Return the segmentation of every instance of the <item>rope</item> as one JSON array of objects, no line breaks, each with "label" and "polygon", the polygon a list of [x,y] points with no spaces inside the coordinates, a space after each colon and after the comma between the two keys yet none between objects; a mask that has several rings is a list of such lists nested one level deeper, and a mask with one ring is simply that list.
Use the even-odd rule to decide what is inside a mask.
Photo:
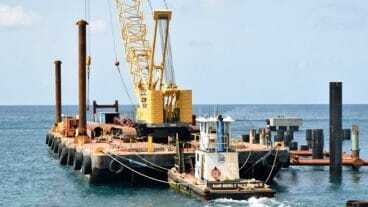
[{"label": "rope", "polygon": [[249,172],[249,170],[250,170],[256,166],[260,161],[264,159],[272,153],[272,148],[271,150],[261,157],[262,158],[257,159],[257,161],[249,168],[245,171],[245,174]]},{"label": "rope", "polygon": [[153,166],[154,167],[158,168],[165,171],[169,171],[169,169],[158,165],[154,163],[147,160],[141,156],[137,153],[135,153],[136,156],[147,163]]},{"label": "rope", "polygon": [[246,160],[243,164],[239,169],[240,171],[244,166],[245,168],[245,166],[249,160],[252,153],[252,151],[250,151]]},{"label": "rope", "polygon": [[134,160],[129,159],[118,155],[117,154],[113,154],[117,157],[123,159],[129,162],[134,163],[143,167],[147,167],[154,170],[158,170],[156,169],[151,166],[149,166],[144,163]]},{"label": "rope", "polygon": [[127,165],[124,164],[112,156],[108,153],[105,153],[105,154],[118,163],[129,170],[141,176],[157,182],[168,184],[170,184],[169,182],[162,180],[151,177],[135,170]]},{"label": "rope", "polygon": [[[106,155],[124,167],[133,172],[141,176],[151,180],[154,181],[166,184],[170,184],[173,182],[170,182],[166,181],[151,177],[140,172],[135,170],[127,165],[124,164],[118,160],[108,153],[104,152]],[[174,184],[185,185],[189,185],[186,183],[176,183]]]},{"label": "rope", "polygon": [[273,163],[273,165],[269,174],[266,180],[265,181],[266,184],[270,178],[276,164],[276,162],[278,154],[278,150],[276,150],[275,157]]}]

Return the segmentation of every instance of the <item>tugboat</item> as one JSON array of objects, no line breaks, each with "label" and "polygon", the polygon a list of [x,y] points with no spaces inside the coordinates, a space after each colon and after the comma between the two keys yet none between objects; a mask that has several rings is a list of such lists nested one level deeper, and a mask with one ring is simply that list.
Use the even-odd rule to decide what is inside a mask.
[{"label": "tugboat", "polygon": [[195,169],[185,170],[185,160],[182,149],[183,144],[177,140],[177,165],[168,171],[168,180],[171,187],[181,192],[192,195],[193,194],[208,200],[220,198],[226,198],[238,200],[244,200],[253,197],[273,197],[275,193],[269,186],[260,180],[253,179],[241,179],[239,175],[238,152],[230,146],[231,140],[231,124],[234,120],[230,117],[224,117],[218,114],[218,117],[201,117],[196,120],[199,125],[200,133],[199,147],[195,152]]}]

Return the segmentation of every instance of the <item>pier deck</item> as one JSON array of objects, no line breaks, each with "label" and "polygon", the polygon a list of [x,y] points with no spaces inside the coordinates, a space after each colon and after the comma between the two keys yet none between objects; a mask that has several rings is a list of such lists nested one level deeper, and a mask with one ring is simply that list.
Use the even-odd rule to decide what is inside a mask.
[{"label": "pier deck", "polygon": [[[315,159],[309,158],[312,156],[312,152],[308,150],[298,150],[294,151],[290,151],[290,165],[295,166],[329,166],[330,164],[329,153],[325,152],[323,153],[324,155],[325,156],[321,159]],[[362,166],[368,166],[368,160],[356,159],[353,158],[351,154],[346,153],[342,153],[342,165],[345,166],[359,167]]]}]

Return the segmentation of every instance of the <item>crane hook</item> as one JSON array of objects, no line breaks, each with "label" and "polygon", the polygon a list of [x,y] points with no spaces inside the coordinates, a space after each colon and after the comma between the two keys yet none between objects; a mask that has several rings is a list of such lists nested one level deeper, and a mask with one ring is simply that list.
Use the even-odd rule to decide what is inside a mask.
[{"label": "crane hook", "polygon": [[120,63],[117,58],[114,63],[114,65],[118,67],[120,64]]}]

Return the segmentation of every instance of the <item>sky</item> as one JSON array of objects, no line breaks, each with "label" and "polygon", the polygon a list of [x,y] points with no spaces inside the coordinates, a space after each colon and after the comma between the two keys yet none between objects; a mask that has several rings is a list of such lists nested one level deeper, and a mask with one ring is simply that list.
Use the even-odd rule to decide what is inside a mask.
[{"label": "sky", "polygon": [[[179,86],[193,90],[193,103],[198,104],[328,104],[328,81],[343,81],[343,102],[350,104],[368,103],[368,1],[364,0],[184,0],[166,0],[173,13],[170,31],[176,80]],[[77,28],[75,24],[78,20],[85,17],[84,0],[47,0],[0,0],[0,105],[50,105],[54,103],[54,59],[62,60],[62,92],[63,104],[77,104]],[[115,59],[114,44],[117,50],[123,76],[130,94],[134,97],[127,65],[124,59],[123,47],[120,41],[116,11],[113,6],[112,20],[109,15],[109,4],[114,6],[113,0],[88,0],[90,5],[89,32],[89,46],[92,58],[90,85],[90,99],[103,103],[111,103],[117,98],[121,104],[130,104],[113,63]],[[149,30],[152,29],[150,10],[144,9]],[[155,9],[163,8],[163,0],[151,0]]]}]

